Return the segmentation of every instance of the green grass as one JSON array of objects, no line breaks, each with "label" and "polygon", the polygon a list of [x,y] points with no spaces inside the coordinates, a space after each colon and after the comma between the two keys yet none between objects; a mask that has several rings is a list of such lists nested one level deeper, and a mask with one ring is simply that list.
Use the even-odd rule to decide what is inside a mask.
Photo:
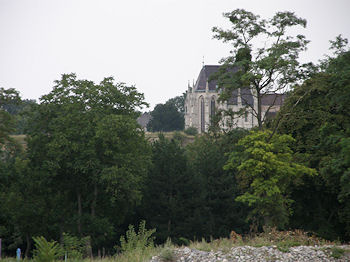
[{"label": "green grass", "polygon": [[342,257],[344,254],[346,250],[338,247],[333,247],[329,250],[331,250],[331,255],[332,257],[337,259]]},{"label": "green grass", "polygon": [[[161,134],[163,134],[165,138],[170,139],[176,138],[180,136],[178,135],[181,135],[182,141],[182,145],[184,146],[190,143],[193,143],[195,139],[195,136],[188,135],[186,134],[182,131],[174,131],[170,132],[161,132]],[[146,139],[151,142],[158,140],[158,134],[159,136],[160,132],[146,132],[145,135]]]}]

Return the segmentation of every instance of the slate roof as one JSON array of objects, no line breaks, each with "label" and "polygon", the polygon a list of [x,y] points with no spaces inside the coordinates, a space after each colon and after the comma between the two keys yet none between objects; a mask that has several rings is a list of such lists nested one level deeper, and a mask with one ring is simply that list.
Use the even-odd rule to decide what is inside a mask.
[{"label": "slate roof", "polygon": [[138,123],[141,127],[146,128],[149,121],[150,121],[151,117],[150,113],[146,112],[144,113],[139,117],[138,116],[137,120]]},{"label": "slate roof", "polygon": [[[218,71],[220,66],[218,65],[204,65],[201,70],[195,85],[194,90],[199,91],[205,91],[207,81],[212,74]],[[213,80],[209,82],[209,90],[213,91],[216,90],[217,81],[215,80]]]},{"label": "slate roof", "polygon": [[[207,81],[211,75],[219,70],[220,66],[218,65],[204,65],[201,70],[195,85],[193,90],[199,92],[207,90],[206,89],[206,87]],[[246,103],[252,106],[253,106],[254,100],[250,89],[248,88],[241,88],[241,93],[242,103],[244,104]],[[234,105],[238,105],[237,99],[238,95],[238,90],[233,90],[232,95],[232,97],[228,100],[228,104]],[[208,83],[209,91],[217,91],[216,87],[217,85],[217,80],[213,80]]]},{"label": "slate roof", "polygon": [[265,94],[264,96],[263,94],[261,101],[263,106],[268,106],[272,104],[276,105],[277,106],[281,106],[283,103],[286,97],[286,95],[284,94]]}]

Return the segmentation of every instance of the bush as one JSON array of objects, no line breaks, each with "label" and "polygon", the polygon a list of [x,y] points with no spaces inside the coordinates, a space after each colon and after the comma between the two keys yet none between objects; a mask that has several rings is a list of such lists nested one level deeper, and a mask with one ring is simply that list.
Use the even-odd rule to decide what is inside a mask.
[{"label": "bush", "polygon": [[72,236],[67,233],[63,233],[63,249],[69,259],[75,259],[73,260],[82,259],[84,255],[86,255],[89,249],[91,249],[90,244],[90,238],[88,237],[81,238],[81,239],[75,236]]},{"label": "bush", "polygon": [[146,230],[145,225],[145,221],[143,221],[139,224],[139,228],[137,234],[135,231],[134,226],[130,225],[125,237],[123,236],[120,238],[121,246],[117,247],[122,253],[117,255],[116,260],[120,262],[126,262],[131,261],[138,262],[149,261],[153,255],[155,255],[158,251],[154,247],[152,234],[156,231],[154,230],[156,229]]},{"label": "bush", "polygon": [[194,136],[197,135],[198,131],[197,128],[193,127],[190,127],[184,130],[184,132],[185,134]]},{"label": "bush", "polygon": [[45,238],[41,236],[42,237],[33,237],[33,239],[35,243],[34,257],[34,261],[39,262],[51,262],[57,260],[62,254],[63,253],[61,248],[57,242],[55,241],[48,242]]},{"label": "bush", "polygon": [[154,238],[152,235],[156,230],[155,229],[147,230],[145,227],[145,221],[141,221],[139,225],[139,228],[137,233],[136,233],[133,225],[129,225],[129,229],[126,233],[126,237],[122,236],[121,236],[120,240],[121,244],[121,251],[124,252],[132,252],[135,250],[144,250],[148,248],[153,248],[154,246],[153,242]]}]

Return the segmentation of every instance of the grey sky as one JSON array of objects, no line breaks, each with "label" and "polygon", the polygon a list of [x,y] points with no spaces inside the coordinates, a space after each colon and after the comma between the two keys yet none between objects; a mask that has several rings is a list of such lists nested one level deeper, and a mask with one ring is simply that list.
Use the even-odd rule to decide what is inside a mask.
[{"label": "grey sky", "polygon": [[272,0],[99,0],[0,0],[0,87],[18,89],[23,98],[37,99],[52,90],[53,82],[63,73],[75,72],[80,77],[98,82],[107,76],[114,76],[117,81],[136,86],[139,91],[145,94],[146,100],[152,107],[184,92],[188,83],[197,77],[202,65],[203,55],[205,64],[218,64],[219,59],[228,55],[230,46],[212,38],[211,27],[216,26],[226,27],[229,25],[222,16],[223,12],[231,11],[237,8],[242,8],[269,19],[277,11],[292,11],[309,22],[306,30],[300,30],[311,42],[308,50],[302,57],[302,62],[312,61],[316,62],[328,52],[329,42],[339,33],[350,40],[350,0],[320,0],[316,1],[306,0],[283,1]]}]

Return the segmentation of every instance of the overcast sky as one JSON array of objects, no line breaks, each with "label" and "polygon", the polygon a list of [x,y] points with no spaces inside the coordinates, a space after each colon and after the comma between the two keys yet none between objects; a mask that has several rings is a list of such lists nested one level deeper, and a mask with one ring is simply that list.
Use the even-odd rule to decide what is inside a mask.
[{"label": "overcast sky", "polygon": [[350,0],[295,0],[291,1],[275,0],[80,0],[0,0],[0,87],[17,89],[23,98],[37,99],[52,90],[53,81],[60,78],[60,74],[74,72],[81,78],[92,80],[98,83],[105,77],[114,76],[117,81],[136,86],[139,91],[145,94],[146,100],[152,107],[186,91],[188,82],[196,79],[202,66],[203,56],[205,64],[218,64],[219,59],[229,54],[230,46],[212,38],[211,27],[216,26],[228,28],[229,24],[222,16],[223,12],[231,11],[237,8],[243,8],[268,19],[278,11],[292,11],[308,21],[307,29],[297,32],[305,35],[311,41],[307,52],[302,55],[302,62],[316,62],[328,52],[329,41],[341,34],[350,40]]}]

